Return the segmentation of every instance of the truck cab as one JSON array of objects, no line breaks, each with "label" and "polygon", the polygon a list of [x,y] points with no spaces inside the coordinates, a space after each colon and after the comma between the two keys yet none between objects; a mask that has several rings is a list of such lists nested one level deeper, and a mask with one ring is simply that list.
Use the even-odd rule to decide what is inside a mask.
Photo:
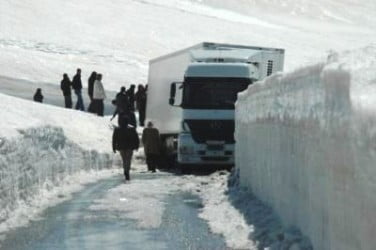
[{"label": "truck cab", "polygon": [[182,118],[180,132],[178,138],[178,162],[180,166],[187,167],[193,165],[234,165],[234,131],[235,127],[234,120],[234,108],[238,93],[244,90],[258,78],[258,71],[256,65],[245,63],[203,63],[197,62],[189,65],[186,71],[183,83],[181,83],[180,89],[182,90],[181,97]]}]

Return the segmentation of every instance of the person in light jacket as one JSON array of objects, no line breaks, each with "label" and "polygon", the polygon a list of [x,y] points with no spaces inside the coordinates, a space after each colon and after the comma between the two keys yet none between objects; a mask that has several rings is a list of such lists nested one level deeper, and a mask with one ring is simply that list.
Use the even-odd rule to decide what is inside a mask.
[{"label": "person in light jacket", "polygon": [[146,128],[143,130],[142,139],[143,144],[146,157],[146,161],[147,165],[149,171],[155,172],[158,164],[158,161],[160,153],[160,135],[158,129],[156,129],[151,121],[149,121]]},{"label": "person in light jacket", "polygon": [[122,158],[124,171],[125,180],[130,180],[130,173],[131,163],[133,152],[133,150],[138,150],[139,146],[139,138],[135,128],[131,127],[128,127],[128,123],[127,119],[121,119],[119,122],[119,127],[115,129],[113,134],[112,143],[114,154],[118,150],[120,153]]},{"label": "person in light jacket", "polygon": [[105,91],[101,79],[102,81],[102,74],[97,74],[97,78],[94,83],[93,92],[93,110],[97,115],[102,116],[104,115],[104,104],[103,102],[106,97]]}]

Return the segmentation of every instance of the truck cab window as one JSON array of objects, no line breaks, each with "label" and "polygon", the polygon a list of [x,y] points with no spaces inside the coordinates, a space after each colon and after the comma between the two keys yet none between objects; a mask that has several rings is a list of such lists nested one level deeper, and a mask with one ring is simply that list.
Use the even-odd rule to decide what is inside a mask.
[{"label": "truck cab window", "polygon": [[198,78],[192,79],[187,79],[184,86],[183,101],[183,107],[193,109],[234,109],[234,104],[236,100],[238,93],[246,89],[250,83],[249,79],[234,78],[228,79],[224,78],[220,79],[206,78]]}]

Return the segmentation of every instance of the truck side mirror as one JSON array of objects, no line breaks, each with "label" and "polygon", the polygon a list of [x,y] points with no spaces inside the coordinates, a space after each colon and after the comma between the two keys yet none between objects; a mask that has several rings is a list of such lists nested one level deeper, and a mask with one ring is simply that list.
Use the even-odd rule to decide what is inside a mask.
[{"label": "truck side mirror", "polygon": [[170,90],[170,94],[169,103],[172,107],[173,106],[175,102],[176,88],[176,83],[171,83]]},{"label": "truck side mirror", "polygon": [[169,101],[169,105],[173,106],[175,102],[175,99],[174,98],[170,98]]},{"label": "truck side mirror", "polygon": [[[183,83],[181,82],[172,82],[170,86],[170,93],[169,104],[172,106],[176,107],[180,107],[181,105],[182,104],[177,104],[175,103],[175,99],[176,97],[179,101],[181,98],[182,88],[177,89],[178,86],[176,85],[181,85],[182,87]],[[176,96],[177,94],[177,98]]]},{"label": "truck side mirror", "polygon": [[170,90],[170,98],[174,98],[176,94],[176,83],[171,83]]}]

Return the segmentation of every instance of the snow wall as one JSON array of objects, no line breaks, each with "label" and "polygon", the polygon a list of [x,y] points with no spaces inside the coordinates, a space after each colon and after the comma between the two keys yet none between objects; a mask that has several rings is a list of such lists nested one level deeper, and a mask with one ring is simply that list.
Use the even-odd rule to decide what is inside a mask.
[{"label": "snow wall", "polygon": [[83,170],[87,171],[108,168],[112,165],[112,159],[109,154],[98,153],[96,150],[84,150],[83,148],[71,141],[65,136],[62,128],[47,126],[46,127],[32,128],[19,131],[21,136],[11,139],[1,138],[0,145],[0,223],[8,218],[11,212],[16,208],[20,202],[27,202],[33,199],[34,195],[43,189],[49,189],[59,185],[60,181],[69,176]]},{"label": "snow wall", "polygon": [[24,100],[0,94],[0,213],[0,233],[9,219],[14,217],[14,213],[18,208],[29,207],[39,195],[56,187],[66,185],[67,180],[82,174],[113,167],[113,157],[111,146],[112,131],[109,126],[108,119],[95,116],[87,113]]},{"label": "snow wall", "polygon": [[329,62],[303,68],[291,73],[275,75],[250,87],[240,95],[236,107],[236,163],[240,176],[240,184],[249,189],[278,213],[286,226],[296,226],[310,238],[315,249],[374,249],[376,242],[374,234],[376,230],[376,90],[376,46],[372,46],[356,52],[346,52],[342,57],[334,54],[328,58]]}]

